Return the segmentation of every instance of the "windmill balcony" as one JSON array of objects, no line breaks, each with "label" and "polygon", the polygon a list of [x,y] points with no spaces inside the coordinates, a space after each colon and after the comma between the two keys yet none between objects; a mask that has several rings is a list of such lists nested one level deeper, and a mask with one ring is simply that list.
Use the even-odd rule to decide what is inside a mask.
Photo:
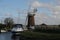
[{"label": "windmill balcony", "polygon": [[29,14],[29,16],[35,16],[35,14]]}]

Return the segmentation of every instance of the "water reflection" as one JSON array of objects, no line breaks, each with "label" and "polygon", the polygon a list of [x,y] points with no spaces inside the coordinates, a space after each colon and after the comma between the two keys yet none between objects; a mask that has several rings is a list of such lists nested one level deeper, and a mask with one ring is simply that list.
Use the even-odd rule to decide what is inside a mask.
[{"label": "water reflection", "polygon": [[12,33],[11,32],[7,32],[5,33],[0,33],[0,40],[13,40],[11,39]]}]

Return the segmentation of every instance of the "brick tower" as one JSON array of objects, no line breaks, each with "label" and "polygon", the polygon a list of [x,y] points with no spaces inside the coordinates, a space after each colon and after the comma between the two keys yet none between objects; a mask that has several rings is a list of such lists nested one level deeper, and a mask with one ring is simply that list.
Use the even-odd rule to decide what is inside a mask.
[{"label": "brick tower", "polygon": [[28,15],[28,21],[27,28],[29,29],[33,28],[31,29],[34,29],[35,23],[35,18],[34,20],[35,12],[38,10],[34,9],[33,12],[29,12]]}]

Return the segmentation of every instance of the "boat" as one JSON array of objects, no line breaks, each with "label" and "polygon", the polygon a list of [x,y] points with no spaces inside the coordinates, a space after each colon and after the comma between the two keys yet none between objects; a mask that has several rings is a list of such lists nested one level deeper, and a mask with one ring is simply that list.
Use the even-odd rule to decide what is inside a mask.
[{"label": "boat", "polygon": [[1,32],[8,32],[5,30],[1,30]]},{"label": "boat", "polygon": [[23,28],[24,27],[20,24],[16,24],[11,30],[11,32],[15,33],[19,33],[24,31]]}]

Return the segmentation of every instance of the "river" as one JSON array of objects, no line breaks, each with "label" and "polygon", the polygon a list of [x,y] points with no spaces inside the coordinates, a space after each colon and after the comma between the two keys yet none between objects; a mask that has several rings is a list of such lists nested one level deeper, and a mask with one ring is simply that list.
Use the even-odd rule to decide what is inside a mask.
[{"label": "river", "polygon": [[6,32],[4,33],[0,33],[0,40],[12,40],[12,39],[11,36],[12,38],[12,33],[10,32]]}]

